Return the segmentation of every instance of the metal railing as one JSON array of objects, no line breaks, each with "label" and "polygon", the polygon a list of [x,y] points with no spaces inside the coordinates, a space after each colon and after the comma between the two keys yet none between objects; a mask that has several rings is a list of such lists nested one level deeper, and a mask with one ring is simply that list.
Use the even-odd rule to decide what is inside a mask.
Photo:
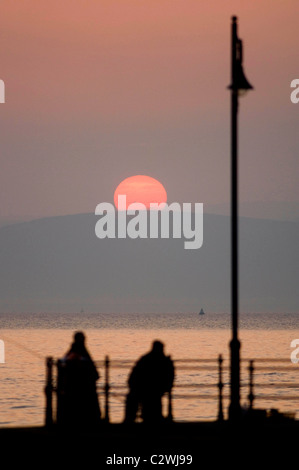
[{"label": "metal railing", "polygon": [[[205,400],[215,401],[215,415],[219,421],[225,420],[224,401],[228,401],[230,397],[229,364],[228,360],[219,355],[216,359],[180,359],[174,360],[176,375],[174,387],[167,397],[167,418],[172,421],[174,404],[179,400],[201,400],[201,406]],[[258,358],[254,360],[248,359],[241,359],[241,377],[246,377],[241,380],[240,387],[241,398],[246,400],[247,410],[253,410],[257,402],[266,405],[271,409],[277,400],[297,403],[296,407],[291,410],[288,414],[295,416],[299,402],[299,383],[289,378],[298,375],[297,367],[286,359],[269,358],[271,359]],[[111,399],[121,399],[124,406],[127,391],[127,377],[134,364],[134,360],[111,360],[107,355],[103,361],[96,361],[96,365],[100,371],[104,370],[102,377],[103,381],[98,387],[98,392],[104,401],[104,421],[110,423]],[[46,402],[45,425],[49,426],[56,422],[57,414],[57,404],[59,361],[49,357],[46,361],[46,384],[45,388]],[[117,381],[110,378],[112,372],[118,377]]]},{"label": "metal railing", "polygon": [[244,359],[243,362],[247,362],[248,377],[248,381],[244,381],[243,387],[248,387],[248,399],[249,409],[253,409],[256,403],[272,406],[278,401],[283,402],[288,402],[292,406],[291,411],[284,414],[294,417],[299,408],[299,393],[298,366],[290,362],[290,359],[272,358],[257,358],[253,360]]}]

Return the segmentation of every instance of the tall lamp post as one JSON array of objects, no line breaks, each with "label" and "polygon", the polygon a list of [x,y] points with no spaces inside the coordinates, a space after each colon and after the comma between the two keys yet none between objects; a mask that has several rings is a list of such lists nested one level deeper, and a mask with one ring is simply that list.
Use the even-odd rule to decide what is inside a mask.
[{"label": "tall lamp post", "polygon": [[238,237],[238,104],[239,96],[243,95],[249,90],[253,88],[247,80],[244,74],[242,64],[243,59],[242,52],[242,41],[238,38],[237,31],[237,17],[233,16],[231,34],[232,34],[231,53],[231,76],[232,82],[229,88],[231,91],[231,290],[232,328],[232,338],[230,344],[230,366],[231,374],[230,395],[229,418],[232,421],[237,421],[240,417],[240,342],[238,336]]}]

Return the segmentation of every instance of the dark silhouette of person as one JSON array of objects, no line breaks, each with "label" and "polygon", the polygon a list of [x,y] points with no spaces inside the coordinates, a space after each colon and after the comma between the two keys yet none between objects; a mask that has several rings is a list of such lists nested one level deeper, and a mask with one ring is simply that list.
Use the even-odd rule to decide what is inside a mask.
[{"label": "dark silhouette of person", "polygon": [[85,345],[85,336],[83,332],[79,331],[74,334],[74,340],[70,348],[63,359],[59,361],[58,370],[59,368],[58,381],[58,416],[57,420],[59,424],[78,427],[85,429],[97,426],[100,422],[101,414],[96,387],[96,383],[99,378],[99,374],[95,365]]},{"label": "dark silhouette of person", "polygon": [[130,423],[135,421],[139,407],[141,408],[141,415],[144,423],[155,423],[160,422],[164,419],[162,413],[162,397],[165,393],[170,392],[173,385],[174,377],[174,367],[173,362],[170,357],[164,354],[164,346],[162,342],[156,340],[152,343],[152,347],[151,351],[140,358],[133,368],[128,378],[129,392],[126,399],[125,422]]}]

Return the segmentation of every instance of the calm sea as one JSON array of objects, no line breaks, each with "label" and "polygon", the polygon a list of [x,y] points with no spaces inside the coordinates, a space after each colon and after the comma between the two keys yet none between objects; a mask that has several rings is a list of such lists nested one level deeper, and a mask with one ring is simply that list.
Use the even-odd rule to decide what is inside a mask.
[{"label": "calm sea", "polygon": [[[111,361],[111,421],[116,422],[123,420],[123,408],[127,376],[135,360],[149,350],[154,339],[161,339],[165,344],[165,352],[173,358],[176,368],[173,411],[175,420],[214,420],[217,415],[217,357],[222,353],[224,360],[224,406],[226,414],[229,391],[229,374],[227,368],[229,364],[230,315],[206,313],[203,317],[196,314],[96,314],[79,313],[73,314],[0,314],[0,338],[5,343],[5,363],[0,365],[0,426],[15,426],[40,425],[44,423],[44,413],[45,357],[50,356],[57,358],[62,357],[70,345],[74,330],[84,330],[87,337],[87,345],[93,358],[98,362],[101,377],[98,384],[100,404],[104,408],[104,372],[102,362],[107,354]],[[248,359],[254,359],[256,364],[255,378],[256,408],[275,409],[299,414],[299,364],[291,363],[291,342],[299,337],[299,314],[270,314],[246,314],[240,316],[240,331],[242,366],[241,377],[242,381],[241,402],[245,408],[248,404]],[[127,368],[116,368],[118,361],[128,361]],[[209,362],[193,362],[199,359]],[[165,401],[165,414],[167,405]]]}]

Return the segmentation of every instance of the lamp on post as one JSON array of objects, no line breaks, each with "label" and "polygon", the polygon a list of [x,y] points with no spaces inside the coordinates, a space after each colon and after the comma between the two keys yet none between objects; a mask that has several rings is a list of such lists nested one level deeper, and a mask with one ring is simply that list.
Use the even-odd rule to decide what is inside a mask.
[{"label": "lamp on post", "polygon": [[230,371],[231,375],[230,386],[230,395],[229,418],[232,421],[237,421],[240,417],[241,412],[240,403],[240,342],[238,336],[238,118],[238,98],[253,88],[245,77],[242,64],[243,60],[242,41],[238,38],[237,31],[237,17],[232,16],[232,41],[231,72],[232,82],[229,88],[231,91],[231,298],[232,320],[232,338],[230,344]]}]

